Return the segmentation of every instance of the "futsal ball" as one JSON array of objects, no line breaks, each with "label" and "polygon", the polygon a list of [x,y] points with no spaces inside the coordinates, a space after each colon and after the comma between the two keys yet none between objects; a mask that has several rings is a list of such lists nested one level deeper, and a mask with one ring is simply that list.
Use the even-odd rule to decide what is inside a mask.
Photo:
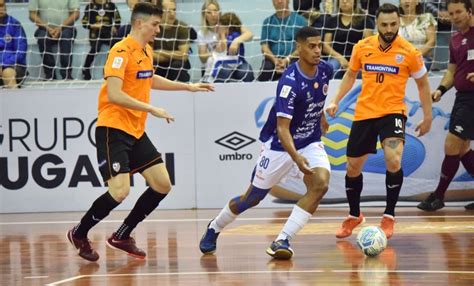
[{"label": "futsal ball", "polygon": [[361,229],[357,236],[357,244],[364,254],[370,257],[376,256],[380,254],[387,246],[387,239],[385,234],[381,228],[377,226],[368,226]]}]

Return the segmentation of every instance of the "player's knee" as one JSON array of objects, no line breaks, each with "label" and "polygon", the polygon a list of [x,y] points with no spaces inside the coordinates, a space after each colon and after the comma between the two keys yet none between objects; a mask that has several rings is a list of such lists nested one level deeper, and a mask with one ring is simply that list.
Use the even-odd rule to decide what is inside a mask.
[{"label": "player's knee", "polygon": [[388,171],[393,173],[399,171],[401,167],[401,158],[400,156],[396,156],[392,158],[386,160],[386,167],[387,171]]},{"label": "player's knee", "polygon": [[113,198],[113,199],[118,202],[122,202],[128,195],[130,191],[130,187],[128,186],[119,186],[121,187],[117,187],[111,188],[110,186],[108,191]]},{"label": "player's knee", "polygon": [[169,193],[171,191],[172,187],[170,180],[161,179],[163,180],[158,180],[150,182],[148,182],[149,186],[154,190],[160,193],[165,194]]},{"label": "player's knee", "polygon": [[271,189],[260,189],[254,186],[253,186],[251,190],[245,195],[237,197],[231,200],[230,204],[230,208],[236,211],[238,215],[239,214],[250,208],[254,207],[255,206],[267,195],[270,190]]}]

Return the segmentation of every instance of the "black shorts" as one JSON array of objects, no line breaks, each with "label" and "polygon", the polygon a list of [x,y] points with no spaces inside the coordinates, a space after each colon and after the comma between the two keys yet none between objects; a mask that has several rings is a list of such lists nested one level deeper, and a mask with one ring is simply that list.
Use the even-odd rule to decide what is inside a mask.
[{"label": "black shorts", "polygon": [[162,157],[148,137],[145,133],[138,139],[120,130],[102,126],[96,128],[95,136],[96,138],[97,156],[100,172],[105,182],[120,173],[128,173],[132,174],[137,172],[141,172],[154,165],[163,163]]},{"label": "black shorts", "polygon": [[379,138],[381,143],[387,138],[394,137],[401,138],[404,142],[405,138],[405,129],[406,117],[401,114],[390,114],[382,117],[358,121],[353,121],[348,141],[346,153],[348,157],[359,157],[371,153],[375,154],[378,140]]},{"label": "black shorts", "polygon": [[455,102],[451,114],[450,118],[449,131],[453,134],[462,139],[467,140],[474,140],[474,92],[457,92]]}]

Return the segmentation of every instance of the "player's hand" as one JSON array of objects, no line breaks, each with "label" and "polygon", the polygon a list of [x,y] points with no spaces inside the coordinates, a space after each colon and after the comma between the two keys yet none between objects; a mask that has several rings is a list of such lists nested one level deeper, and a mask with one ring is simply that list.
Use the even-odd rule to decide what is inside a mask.
[{"label": "player's hand", "polygon": [[431,97],[433,102],[437,102],[440,101],[441,97],[441,91],[437,90],[436,90],[431,93]]},{"label": "player's hand", "polygon": [[150,113],[156,117],[165,119],[167,122],[168,123],[174,121],[174,117],[169,114],[168,113],[165,109],[156,107],[153,107]]},{"label": "player's hand", "polygon": [[416,126],[415,131],[416,132],[418,133],[417,137],[420,137],[424,135],[430,131],[431,127],[432,120],[431,118],[427,119],[425,118]]},{"label": "player's hand", "polygon": [[338,105],[336,103],[332,102],[327,106],[327,107],[325,111],[332,117],[335,117],[336,112],[337,114],[338,109]]},{"label": "player's hand", "polygon": [[467,80],[473,83],[474,83],[474,72],[470,72],[472,73],[468,73],[466,77]]},{"label": "player's hand", "polygon": [[294,160],[298,167],[300,171],[307,175],[309,175],[314,174],[314,170],[313,170],[309,167],[309,163],[307,159],[303,156],[299,154],[298,155]]},{"label": "player's hand", "polygon": [[214,86],[208,83],[191,83],[193,84],[188,84],[189,88],[187,89],[192,92],[205,91],[203,92],[214,91]]}]

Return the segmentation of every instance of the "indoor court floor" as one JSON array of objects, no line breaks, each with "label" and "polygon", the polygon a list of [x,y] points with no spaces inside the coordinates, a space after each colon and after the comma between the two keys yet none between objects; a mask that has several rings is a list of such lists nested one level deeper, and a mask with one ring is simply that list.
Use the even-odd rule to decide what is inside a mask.
[{"label": "indoor court floor", "polygon": [[[295,254],[290,261],[273,260],[264,252],[279,232],[291,210],[291,205],[284,209],[252,209],[243,214],[220,235],[215,255],[202,255],[198,247],[199,241],[210,219],[217,215],[219,210],[159,210],[150,215],[145,222],[141,223],[133,234],[139,246],[147,252],[147,258],[143,260],[134,259],[120,252],[106,247],[105,240],[121,223],[127,212],[116,211],[92,230],[89,237],[101,257],[97,263],[90,263],[79,257],[67,240],[66,233],[81,217],[82,213],[58,213],[0,214],[0,285],[217,285],[429,285],[474,285],[474,211],[467,211],[462,207],[449,207],[434,213],[425,213],[413,207],[398,207],[394,237],[389,240],[387,249],[378,257],[366,258],[357,248],[355,242],[357,230],[349,239],[337,240],[333,234],[347,213],[346,208],[320,208],[306,226],[291,242]],[[378,225],[383,208],[363,207],[362,210],[367,219],[366,225]]]}]

